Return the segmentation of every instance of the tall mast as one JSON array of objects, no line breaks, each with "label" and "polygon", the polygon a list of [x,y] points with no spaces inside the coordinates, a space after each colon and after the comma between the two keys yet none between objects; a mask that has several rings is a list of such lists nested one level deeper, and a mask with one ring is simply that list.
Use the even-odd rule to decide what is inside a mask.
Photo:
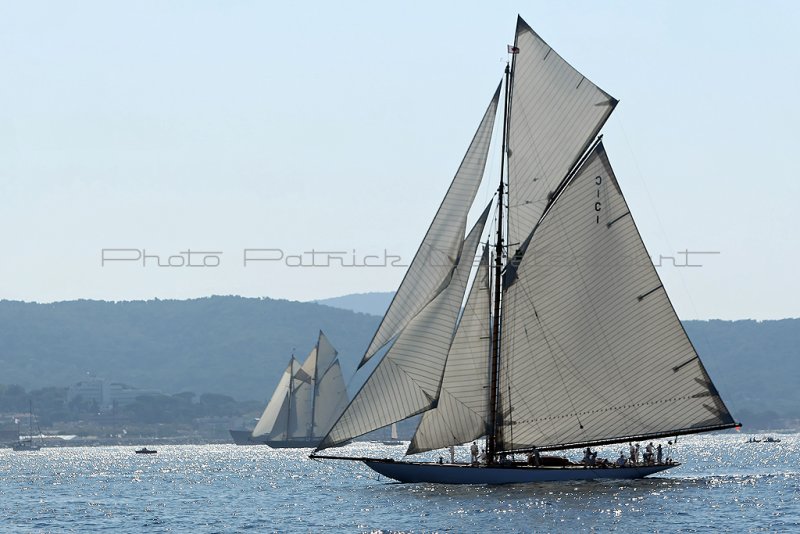
[{"label": "tall mast", "polygon": [[504,118],[503,123],[500,180],[498,191],[498,218],[495,254],[494,291],[494,307],[492,337],[492,348],[490,370],[490,382],[489,431],[487,439],[487,464],[494,463],[496,448],[496,439],[498,418],[497,413],[498,407],[499,385],[498,375],[499,373],[501,292],[501,280],[503,265],[503,253],[504,249],[503,234],[503,212],[505,200],[504,174],[507,149],[508,113],[510,94],[510,66],[507,62],[505,70],[505,79]]},{"label": "tall mast", "polygon": [[294,371],[294,351],[292,354],[292,359],[290,363],[289,393],[287,400],[287,410],[286,433],[286,440],[290,439],[291,410],[293,393]]},{"label": "tall mast", "polygon": [[312,439],[314,430],[315,413],[318,383],[317,378],[318,378],[319,346],[319,337],[316,347],[316,352],[314,364],[314,372],[312,380],[313,380],[312,393],[311,420],[310,427],[307,434],[307,438]]}]

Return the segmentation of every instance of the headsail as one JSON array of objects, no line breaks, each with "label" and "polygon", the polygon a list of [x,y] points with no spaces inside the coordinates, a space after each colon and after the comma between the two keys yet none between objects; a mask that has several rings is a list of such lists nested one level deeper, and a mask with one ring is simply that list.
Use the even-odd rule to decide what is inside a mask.
[{"label": "headsail", "polygon": [[448,355],[439,396],[436,408],[423,414],[406,454],[411,454],[463,443],[485,435],[487,430],[489,404],[488,399],[490,352],[490,296],[488,258],[489,247],[485,246],[477,273]]},{"label": "headsail", "polygon": [[488,205],[463,243],[455,265],[451,270],[450,279],[443,290],[408,323],[393,344],[327,435],[318,446],[318,450],[342,444],[353,438],[430,409],[438,396],[445,361],[453,338],[457,317],[462,303],[475,254],[490,208]]},{"label": "headsail", "polygon": [[412,262],[359,366],[363,366],[372,356],[405,328],[414,317],[444,288],[459,255],[466,227],[467,217],[483,176],[501,88],[498,87],[463,160],[437,213]]},{"label": "headsail", "polygon": [[290,384],[298,367],[296,359],[292,357],[279,382],[272,396],[260,418],[252,432],[253,437],[269,436],[275,434],[285,434],[289,428],[286,420],[289,403]]},{"label": "headsail", "polygon": [[317,353],[317,375],[315,376],[315,380],[319,380],[320,378],[334,362],[338,355],[338,351],[333,346],[330,341],[324,333],[320,330],[316,347]]},{"label": "headsail", "polygon": [[289,413],[290,412],[288,438],[301,438],[310,437],[313,423],[312,417],[315,401],[314,397],[315,389],[314,377],[316,372],[318,351],[316,345],[293,376]]},{"label": "headsail", "polygon": [[504,299],[502,387],[505,410],[497,440],[504,451],[530,447],[557,448],[705,430],[734,426],[732,417],[716,391],[674,311],[637,230],[603,148],[600,143],[557,198],[534,231]]},{"label": "headsail", "polygon": [[515,45],[519,52],[514,55],[512,95],[513,102],[509,110],[509,142],[508,243],[513,246],[524,240],[541,216],[551,194],[588,147],[614,109],[617,100],[592,83],[562,58],[528,26],[520,16],[517,23]]},{"label": "headsail", "polygon": [[340,365],[338,360],[334,360],[325,372],[317,381],[317,393],[314,417],[314,424],[311,432],[312,436],[321,438],[329,431],[337,416],[344,408],[348,400],[347,391]]}]

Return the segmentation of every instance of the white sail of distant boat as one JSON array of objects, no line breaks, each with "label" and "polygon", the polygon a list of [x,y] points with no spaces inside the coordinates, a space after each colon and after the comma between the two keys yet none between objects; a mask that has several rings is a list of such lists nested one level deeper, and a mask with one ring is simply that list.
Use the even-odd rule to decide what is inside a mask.
[{"label": "white sail of distant boat", "polygon": [[322,331],[320,331],[317,343],[302,365],[292,356],[270,400],[252,432],[241,441],[248,443],[263,443],[276,448],[284,448],[313,447],[328,432],[337,414],[347,402],[347,392],[336,350]]},{"label": "white sail of distant boat", "polygon": [[[618,102],[567,63],[520,18],[504,77],[501,165],[491,244],[484,247],[469,295],[466,284],[490,208],[486,209],[468,234],[465,225],[484,171],[501,91],[496,91],[448,191],[362,361],[381,359],[311,456],[317,459],[359,459],[381,474],[403,482],[502,483],[603,478],[639,478],[674,467],[676,463],[651,455],[645,463],[633,458],[614,466],[595,463],[590,447],[726,429],[736,426],[682,327],[645,248],[598,134]],[[485,439],[485,459],[461,465],[324,455],[319,451],[346,444],[350,439],[422,413],[407,455]],[[543,452],[587,447],[586,462],[579,464]],[[526,462],[508,461],[521,454]]]},{"label": "white sail of distant boat", "polygon": [[387,445],[402,445],[403,441],[399,439],[398,429],[397,427],[397,423],[392,423],[390,426],[390,430],[389,439],[385,439],[381,441],[382,444]]}]

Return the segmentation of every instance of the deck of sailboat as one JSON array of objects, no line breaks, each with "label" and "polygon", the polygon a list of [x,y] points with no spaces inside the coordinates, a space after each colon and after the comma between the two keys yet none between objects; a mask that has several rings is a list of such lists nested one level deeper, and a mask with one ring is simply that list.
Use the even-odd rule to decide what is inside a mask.
[{"label": "deck of sailboat", "polygon": [[489,466],[476,466],[468,464],[442,464],[426,462],[411,462],[388,460],[365,459],[361,460],[369,467],[383,476],[405,483],[486,484],[504,484],[605,479],[639,479],[678,466],[678,463],[668,463],[622,467],[611,466],[605,467],[592,467],[580,465],[552,466],[532,466],[524,464],[500,464]]},{"label": "deck of sailboat", "polygon": [[272,448],[313,448],[318,444],[321,438],[313,438],[311,439],[303,439],[281,440],[263,440],[263,443]]}]

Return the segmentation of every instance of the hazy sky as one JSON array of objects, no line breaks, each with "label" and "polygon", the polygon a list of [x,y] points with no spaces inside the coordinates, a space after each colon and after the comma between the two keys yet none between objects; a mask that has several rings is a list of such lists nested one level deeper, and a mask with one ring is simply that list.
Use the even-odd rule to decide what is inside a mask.
[{"label": "hazy sky", "polygon": [[[297,257],[312,250],[344,252],[343,263],[381,263],[371,256],[411,259],[458,165],[502,73],[518,13],[568,61],[621,102],[604,130],[607,151],[652,257],[667,256],[659,270],[681,318],[775,318],[800,316],[797,146],[800,139],[800,2],[743,2],[349,2],[163,1],[111,2],[105,1],[0,1],[0,225],[0,298],[28,300],[185,298],[224,293],[304,300],[358,292],[395,290],[405,271],[398,267],[299,267]],[[269,261],[244,263],[245,249],[269,249],[258,254]],[[159,267],[157,262],[186,260],[189,249],[194,267]],[[129,249],[105,256],[144,260],[101,263],[104,249]],[[487,201],[494,184],[478,193]]]}]

